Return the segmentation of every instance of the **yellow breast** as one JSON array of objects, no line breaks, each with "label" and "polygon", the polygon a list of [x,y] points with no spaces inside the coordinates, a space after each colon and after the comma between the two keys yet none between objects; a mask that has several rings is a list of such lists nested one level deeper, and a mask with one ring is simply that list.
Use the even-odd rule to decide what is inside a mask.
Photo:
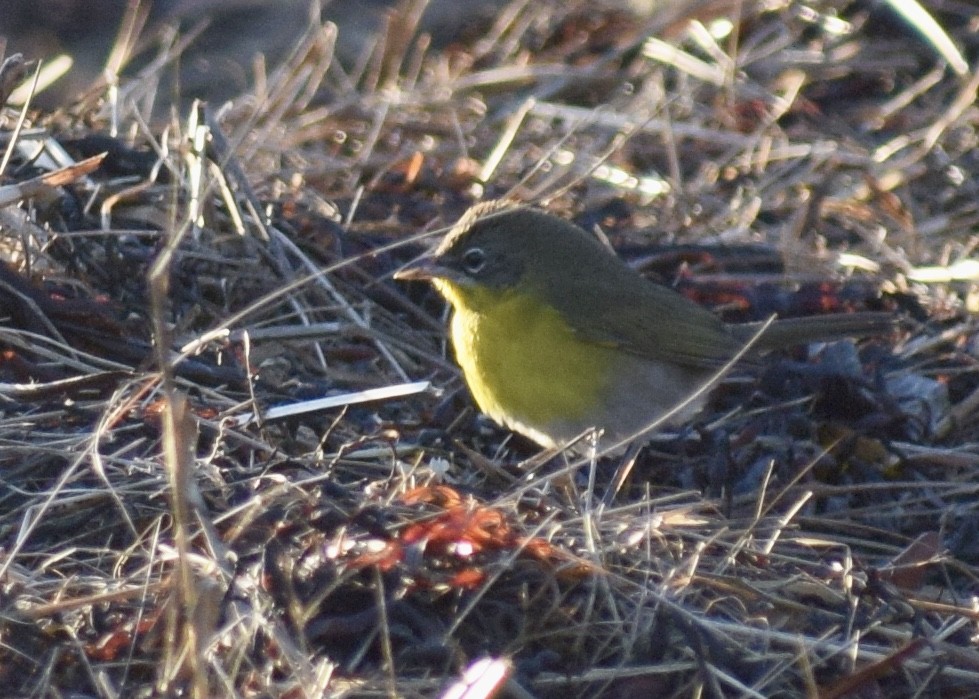
[{"label": "yellow breast", "polygon": [[541,303],[530,294],[459,286],[447,280],[436,280],[439,290],[452,304],[454,311],[451,327],[451,337],[457,360],[478,407],[493,419],[549,447],[568,439],[588,427],[601,415],[619,352],[611,348],[580,340],[556,310]]}]

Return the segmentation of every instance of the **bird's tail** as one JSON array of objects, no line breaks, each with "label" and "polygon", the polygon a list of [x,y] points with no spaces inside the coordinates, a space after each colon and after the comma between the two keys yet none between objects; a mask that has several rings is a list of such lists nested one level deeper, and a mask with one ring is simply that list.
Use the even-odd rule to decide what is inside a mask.
[{"label": "bird's tail", "polygon": [[756,336],[755,347],[761,350],[769,350],[812,342],[837,340],[847,337],[868,337],[888,334],[897,327],[897,318],[894,314],[885,312],[859,312],[818,316],[803,317],[775,320],[765,327],[765,323],[751,323],[728,326],[737,338],[745,342],[753,341]]}]

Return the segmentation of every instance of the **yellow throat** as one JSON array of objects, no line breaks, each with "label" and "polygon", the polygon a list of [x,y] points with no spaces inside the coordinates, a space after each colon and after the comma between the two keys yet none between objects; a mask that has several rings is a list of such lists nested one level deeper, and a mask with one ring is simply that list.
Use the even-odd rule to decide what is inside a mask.
[{"label": "yellow throat", "polygon": [[434,279],[433,283],[454,308],[450,334],[456,356],[470,390],[479,408],[494,420],[528,436],[544,446],[558,446],[552,435],[567,432],[565,425],[587,424],[589,415],[610,388],[608,378],[616,368],[616,352],[606,347],[579,339],[557,310],[543,303],[532,294],[517,289],[495,290],[485,287],[458,284],[446,279]]},{"label": "yellow throat", "polygon": [[758,325],[727,326],[714,315],[670,289],[650,283],[626,265],[598,239],[570,223],[538,211],[500,201],[475,205],[462,217],[431,255],[395,275],[400,279],[432,282],[454,309],[450,332],[457,360],[478,406],[491,418],[547,447],[564,446],[592,427],[603,431],[599,448],[616,450],[666,421],[676,422],[696,413],[706,401],[705,387],[750,341],[758,351],[855,334],[876,334],[893,327],[893,318],[887,313],[851,314],[813,319],[789,319],[766,325],[760,337]]}]

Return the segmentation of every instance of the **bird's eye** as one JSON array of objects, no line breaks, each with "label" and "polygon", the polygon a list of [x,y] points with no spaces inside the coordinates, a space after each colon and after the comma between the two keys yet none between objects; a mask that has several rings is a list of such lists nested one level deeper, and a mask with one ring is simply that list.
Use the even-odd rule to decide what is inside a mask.
[{"label": "bird's eye", "polygon": [[475,247],[469,249],[463,254],[462,259],[463,264],[467,272],[471,274],[476,274],[482,269],[486,261],[486,255],[482,248]]}]

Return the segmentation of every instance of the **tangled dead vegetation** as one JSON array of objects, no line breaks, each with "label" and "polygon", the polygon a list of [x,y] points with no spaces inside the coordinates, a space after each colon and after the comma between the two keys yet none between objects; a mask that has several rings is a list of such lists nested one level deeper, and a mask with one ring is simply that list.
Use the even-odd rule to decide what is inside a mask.
[{"label": "tangled dead vegetation", "polygon": [[[940,34],[882,4],[822,0],[764,6],[706,2],[642,16],[575,3],[507,3],[493,22],[439,50],[430,49],[401,5],[373,50],[354,70],[334,60],[335,25],[313,26],[289,59],[229,106],[185,105],[179,115],[161,119],[152,102],[170,55],[51,114],[5,106],[0,211],[0,682],[15,696],[436,696],[485,681],[471,696],[911,696],[968,695],[979,683],[976,534],[978,473],[975,248],[978,180],[974,14],[968,6],[925,9]],[[807,348],[721,381],[697,426],[659,436],[627,466],[614,460],[571,462],[536,450],[477,417],[443,345],[441,303],[425,288],[398,286],[390,278],[474,201],[509,194],[604,232],[629,262],[734,320],[867,309],[892,311],[906,321],[887,339]],[[9,56],[0,77],[3,102],[32,68]]]}]

